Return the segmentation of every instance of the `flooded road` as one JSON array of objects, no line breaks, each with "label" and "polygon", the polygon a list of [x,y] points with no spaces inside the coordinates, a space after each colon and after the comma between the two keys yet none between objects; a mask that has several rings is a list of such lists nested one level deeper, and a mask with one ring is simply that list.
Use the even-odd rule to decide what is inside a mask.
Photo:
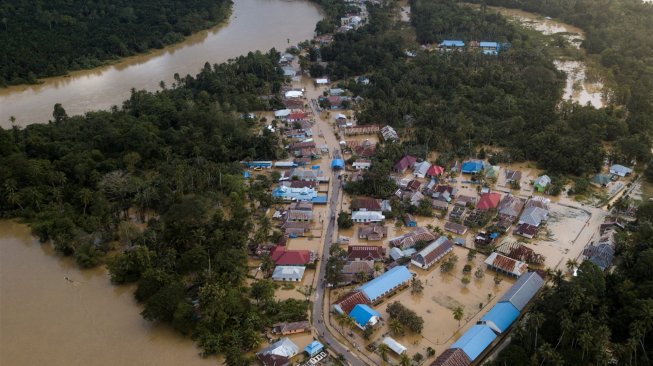
[{"label": "flooded road", "polygon": [[168,328],[147,322],[140,315],[140,308],[132,297],[133,287],[111,285],[105,269],[98,269],[79,271],[72,260],[55,255],[50,245],[42,245],[32,236],[27,226],[8,221],[0,221],[0,365],[13,366],[42,365],[61,366],[92,365],[96,366],[129,365],[157,366],[176,365],[214,365],[218,363],[218,359],[202,359],[192,341],[177,334]]},{"label": "flooded road", "polygon": [[15,116],[17,125],[23,126],[34,123],[44,123],[51,119],[54,104],[61,103],[70,116],[93,110],[107,109],[114,105],[119,105],[128,98],[131,88],[153,90],[158,89],[161,80],[171,86],[175,72],[183,77],[188,74],[195,75],[206,62],[219,63],[254,50],[266,51],[273,47],[282,52],[290,45],[312,38],[316,22],[322,18],[317,6],[305,0],[235,0],[231,17],[227,24],[195,34],[182,43],[143,55],[128,58],[116,64],[96,69],[74,72],[70,76],[50,78],[40,85],[22,85],[0,90],[0,127],[10,127],[9,117]]}]

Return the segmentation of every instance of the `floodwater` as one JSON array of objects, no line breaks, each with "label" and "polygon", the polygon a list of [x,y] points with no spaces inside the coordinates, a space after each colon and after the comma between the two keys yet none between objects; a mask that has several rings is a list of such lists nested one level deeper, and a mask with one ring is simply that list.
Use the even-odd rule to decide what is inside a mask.
[{"label": "floodwater", "polygon": [[130,88],[156,90],[162,80],[168,85],[172,84],[175,72],[183,77],[188,74],[195,75],[206,62],[219,63],[254,50],[266,51],[274,47],[281,52],[291,45],[312,38],[315,25],[321,18],[320,10],[312,3],[302,0],[235,0],[231,17],[228,23],[196,34],[181,43],[143,55],[128,58],[116,64],[96,69],[74,72],[68,76],[49,78],[39,85],[22,85],[0,90],[0,127],[10,127],[9,117],[15,116],[17,125],[23,126],[34,123],[45,123],[51,118],[54,104],[61,103],[70,116],[93,110],[107,109],[114,105],[119,105],[130,96]]},{"label": "floodwater", "polygon": [[47,364],[53,366],[92,365],[96,366],[129,365],[157,366],[174,365],[214,365],[219,362],[217,358],[205,359],[201,358],[191,339],[183,337],[167,327],[148,322],[140,316],[141,307],[133,299],[133,286],[113,286],[105,269],[79,270],[70,258],[62,258],[55,254],[50,245],[42,245],[31,235],[28,226],[9,221],[0,221],[0,365],[15,366]]},{"label": "floodwater", "polygon": [[[587,65],[582,61],[563,59],[559,59],[554,61],[556,68],[566,73],[567,77],[563,95],[563,100],[570,100],[583,105],[589,104],[596,108],[600,108],[606,105],[606,92],[602,80],[589,80],[587,76]],[[487,7],[496,11],[509,18],[517,21],[525,27],[533,29],[546,35],[561,34],[572,47],[579,48],[581,43],[584,39],[585,35],[582,29],[544,17],[538,14],[526,12],[521,10],[496,7]]]}]

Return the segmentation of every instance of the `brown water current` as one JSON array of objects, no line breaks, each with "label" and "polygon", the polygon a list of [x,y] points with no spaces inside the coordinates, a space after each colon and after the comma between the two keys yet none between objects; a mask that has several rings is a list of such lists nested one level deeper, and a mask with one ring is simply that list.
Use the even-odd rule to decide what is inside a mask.
[{"label": "brown water current", "polygon": [[182,43],[146,54],[128,58],[116,64],[96,69],[74,72],[68,76],[45,79],[40,85],[22,85],[0,90],[0,127],[10,127],[9,117],[15,116],[17,125],[23,126],[34,123],[45,123],[51,118],[54,104],[61,103],[69,115],[81,114],[92,110],[107,109],[114,105],[121,105],[129,96],[131,88],[153,90],[159,89],[160,80],[171,86],[175,72],[183,77],[188,74],[195,75],[206,62],[219,63],[246,53],[257,50],[267,51],[273,47],[282,52],[290,45],[312,38],[316,22],[322,18],[317,6],[305,0],[235,0],[229,21],[225,24],[189,37]]}]

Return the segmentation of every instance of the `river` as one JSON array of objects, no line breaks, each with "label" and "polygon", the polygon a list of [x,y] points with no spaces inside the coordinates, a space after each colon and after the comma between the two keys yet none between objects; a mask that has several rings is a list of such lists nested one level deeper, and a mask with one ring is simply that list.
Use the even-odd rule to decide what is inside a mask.
[{"label": "river", "polygon": [[231,17],[228,23],[189,37],[182,43],[146,54],[128,58],[116,64],[96,69],[74,72],[67,76],[44,79],[43,84],[16,86],[0,90],[0,127],[11,127],[10,117],[15,116],[17,125],[23,126],[34,123],[44,123],[51,119],[54,104],[61,103],[70,116],[93,110],[107,109],[114,105],[119,105],[128,98],[131,88],[153,90],[159,88],[160,81],[165,81],[167,85],[171,85],[175,72],[183,77],[188,74],[195,75],[206,61],[219,63],[254,50],[266,51],[273,47],[282,52],[290,45],[312,38],[315,26],[322,16],[317,6],[307,1],[275,0],[235,0]]}]

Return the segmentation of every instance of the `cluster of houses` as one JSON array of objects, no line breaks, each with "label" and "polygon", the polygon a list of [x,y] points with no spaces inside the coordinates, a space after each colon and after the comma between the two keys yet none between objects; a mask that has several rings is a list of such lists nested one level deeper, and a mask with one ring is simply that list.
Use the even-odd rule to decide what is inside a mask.
[{"label": "cluster of houses", "polygon": [[599,188],[606,187],[609,183],[625,177],[631,175],[633,170],[631,168],[618,164],[614,164],[608,169],[609,174],[600,173],[596,174],[590,179],[590,183]]},{"label": "cluster of houses", "polygon": [[443,40],[438,46],[439,50],[448,51],[460,50],[479,51],[486,55],[497,55],[504,48],[510,47],[506,44],[501,44],[497,42],[491,41],[471,41],[467,44],[461,40]]},{"label": "cluster of houses", "polygon": [[[300,349],[292,340],[287,337],[283,337],[257,353],[256,354],[257,359],[265,366],[286,366],[292,364],[291,359],[300,354]],[[327,357],[324,345],[317,340],[313,340],[302,350],[309,359],[309,364],[316,364]],[[304,331],[303,324],[308,322],[292,323],[291,326],[298,326],[297,330]],[[299,333],[299,331],[284,333],[289,334]],[[285,334],[280,332],[278,334]]]}]

